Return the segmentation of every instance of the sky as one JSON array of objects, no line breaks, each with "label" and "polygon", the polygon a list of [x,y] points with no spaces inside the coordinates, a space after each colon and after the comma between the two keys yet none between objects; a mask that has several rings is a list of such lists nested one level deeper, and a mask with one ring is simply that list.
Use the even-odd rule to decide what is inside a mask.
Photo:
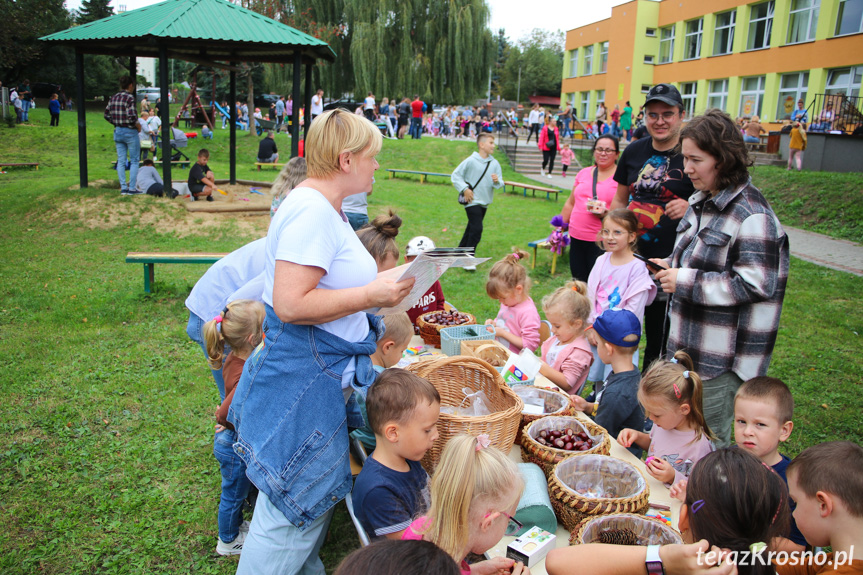
[{"label": "sky", "polygon": [[[515,42],[535,28],[564,31],[582,26],[592,22],[610,17],[612,7],[626,2],[628,0],[487,0],[491,10],[490,28],[494,33],[503,26],[510,41]],[[116,11],[119,5],[125,5],[127,10],[131,10],[157,3],[164,0],[112,0],[111,5]],[[81,0],[67,0],[67,8],[80,9]]]}]

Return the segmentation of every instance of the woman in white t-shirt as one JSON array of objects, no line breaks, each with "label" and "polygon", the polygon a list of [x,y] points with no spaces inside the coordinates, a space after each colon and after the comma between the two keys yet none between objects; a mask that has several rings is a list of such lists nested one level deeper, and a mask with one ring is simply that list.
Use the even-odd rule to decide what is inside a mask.
[{"label": "woman in white t-shirt", "polygon": [[371,121],[374,121],[376,116],[375,111],[376,103],[375,98],[372,92],[368,92],[368,94],[364,102],[363,110],[365,117]]},{"label": "woman in white t-shirt", "polygon": [[375,378],[368,354],[373,353],[381,321],[363,310],[396,305],[408,295],[414,282],[377,278],[377,265],[352,229],[342,209],[343,200],[351,195],[371,192],[383,137],[373,123],[339,108],[323,114],[311,124],[304,144],[308,177],[287,196],[269,225],[266,246],[263,301],[265,305],[264,342],[249,359],[237,387],[228,417],[239,433],[234,449],[247,464],[247,476],[260,490],[252,523],[244,540],[238,574],[278,573],[285,566],[295,566],[298,572],[324,572],[317,554],[335,505],[350,489],[347,424],[353,416],[346,406],[355,389],[361,393]]}]

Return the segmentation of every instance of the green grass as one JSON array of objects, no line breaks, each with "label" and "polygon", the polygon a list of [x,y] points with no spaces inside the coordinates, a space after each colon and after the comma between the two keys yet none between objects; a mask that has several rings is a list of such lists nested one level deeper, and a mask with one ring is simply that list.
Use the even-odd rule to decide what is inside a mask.
[{"label": "green grass", "polygon": [[[269,217],[190,216],[177,200],[118,196],[116,174],[108,167],[114,155],[110,126],[96,113],[88,114],[90,180],[105,179],[111,186],[69,190],[78,181],[74,115],[63,113],[59,130],[48,127],[48,112],[40,108],[30,114],[37,125],[0,129],[0,156],[5,161],[40,161],[40,171],[13,169],[0,176],[0,251],[0,391],[4,405],[0,426],[0,496],[7,521],[0,535],[0,573],[234,573],[237,559],[214,557],[219,471],[212,454],[212,413],[219,399],[200,349],[184,335],[188,314],[183,302],[206,267],[201,265],[157,266],[155,294],[144,295],[141,266],[124,264],[126,251],[229,251],[265,234]],[[785,449],[792,456],[805,447],[828,439],[850,439],[863,444],[859,418],[863,405],[861,344],[863,279],[794,259],[771,374],[785,379],[796,398],[795,429]],[[406,220],[398,239],[401,246],[413,235],[429,235],[441,246],[458,244],[466,220],[450,184],[388,178],[381,170],[369,206],[372,215],[390,205]],[[480,254],[495,259],[550,232],[548,221],[564,204],[500,193],[488,213]],[[386,142],[379,158],[382,167],[448,171],[473,150],[472,144],[429,139]],[[480,318],[493,317],[499,305],[485,295],[483,274],[452,270],[441,279],[447,299]],[[832,194],[818,185],[834,175],[798,175],[759,169],[754,176],[783,189],[797,189],[807,199]],[[330,571],[358,541],[341,504],[322,555]],[[565,273],[550,276],[548,252],[539,254],[532,295],[536,302],[563,282]],[[252,165],[258,138],[238,137],[239,177],[274,179],[275,173],[255,173]],[[215,140],[207,143],[217,175],[227,171],[227,131],[216,129]],[[503,160],[505,179],[517,177]],[[277,142],[288,149],[283,135]]]}]

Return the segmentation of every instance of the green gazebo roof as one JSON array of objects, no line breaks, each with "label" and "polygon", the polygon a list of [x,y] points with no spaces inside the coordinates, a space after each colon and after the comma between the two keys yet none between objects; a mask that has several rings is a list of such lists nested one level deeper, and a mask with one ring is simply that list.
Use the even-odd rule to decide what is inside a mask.
[{"label": "green gazebo roof", "polygon": [[298,51],[307,60],[323,59],[333,61],[335,54],[326,42],[225,0],[168,0],[161,3],[118,14],[43,37],[43,41],[73,45],[84,52],[120,56],[159,57],[159,44],[167,45],[168,57],[187,60],[224,61],[291,62]]}]

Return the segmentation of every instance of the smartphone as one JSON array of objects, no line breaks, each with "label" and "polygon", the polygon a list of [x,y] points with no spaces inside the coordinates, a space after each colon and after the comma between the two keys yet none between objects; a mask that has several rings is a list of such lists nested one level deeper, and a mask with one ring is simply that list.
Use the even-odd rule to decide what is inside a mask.
[{"label": "smartphone", "polygon": [[637,253],[633,253],[634,257],[644,262],[648,268],[651,272],[655,273],[664,269],[667,269],[651,261],[643,255]]}]

